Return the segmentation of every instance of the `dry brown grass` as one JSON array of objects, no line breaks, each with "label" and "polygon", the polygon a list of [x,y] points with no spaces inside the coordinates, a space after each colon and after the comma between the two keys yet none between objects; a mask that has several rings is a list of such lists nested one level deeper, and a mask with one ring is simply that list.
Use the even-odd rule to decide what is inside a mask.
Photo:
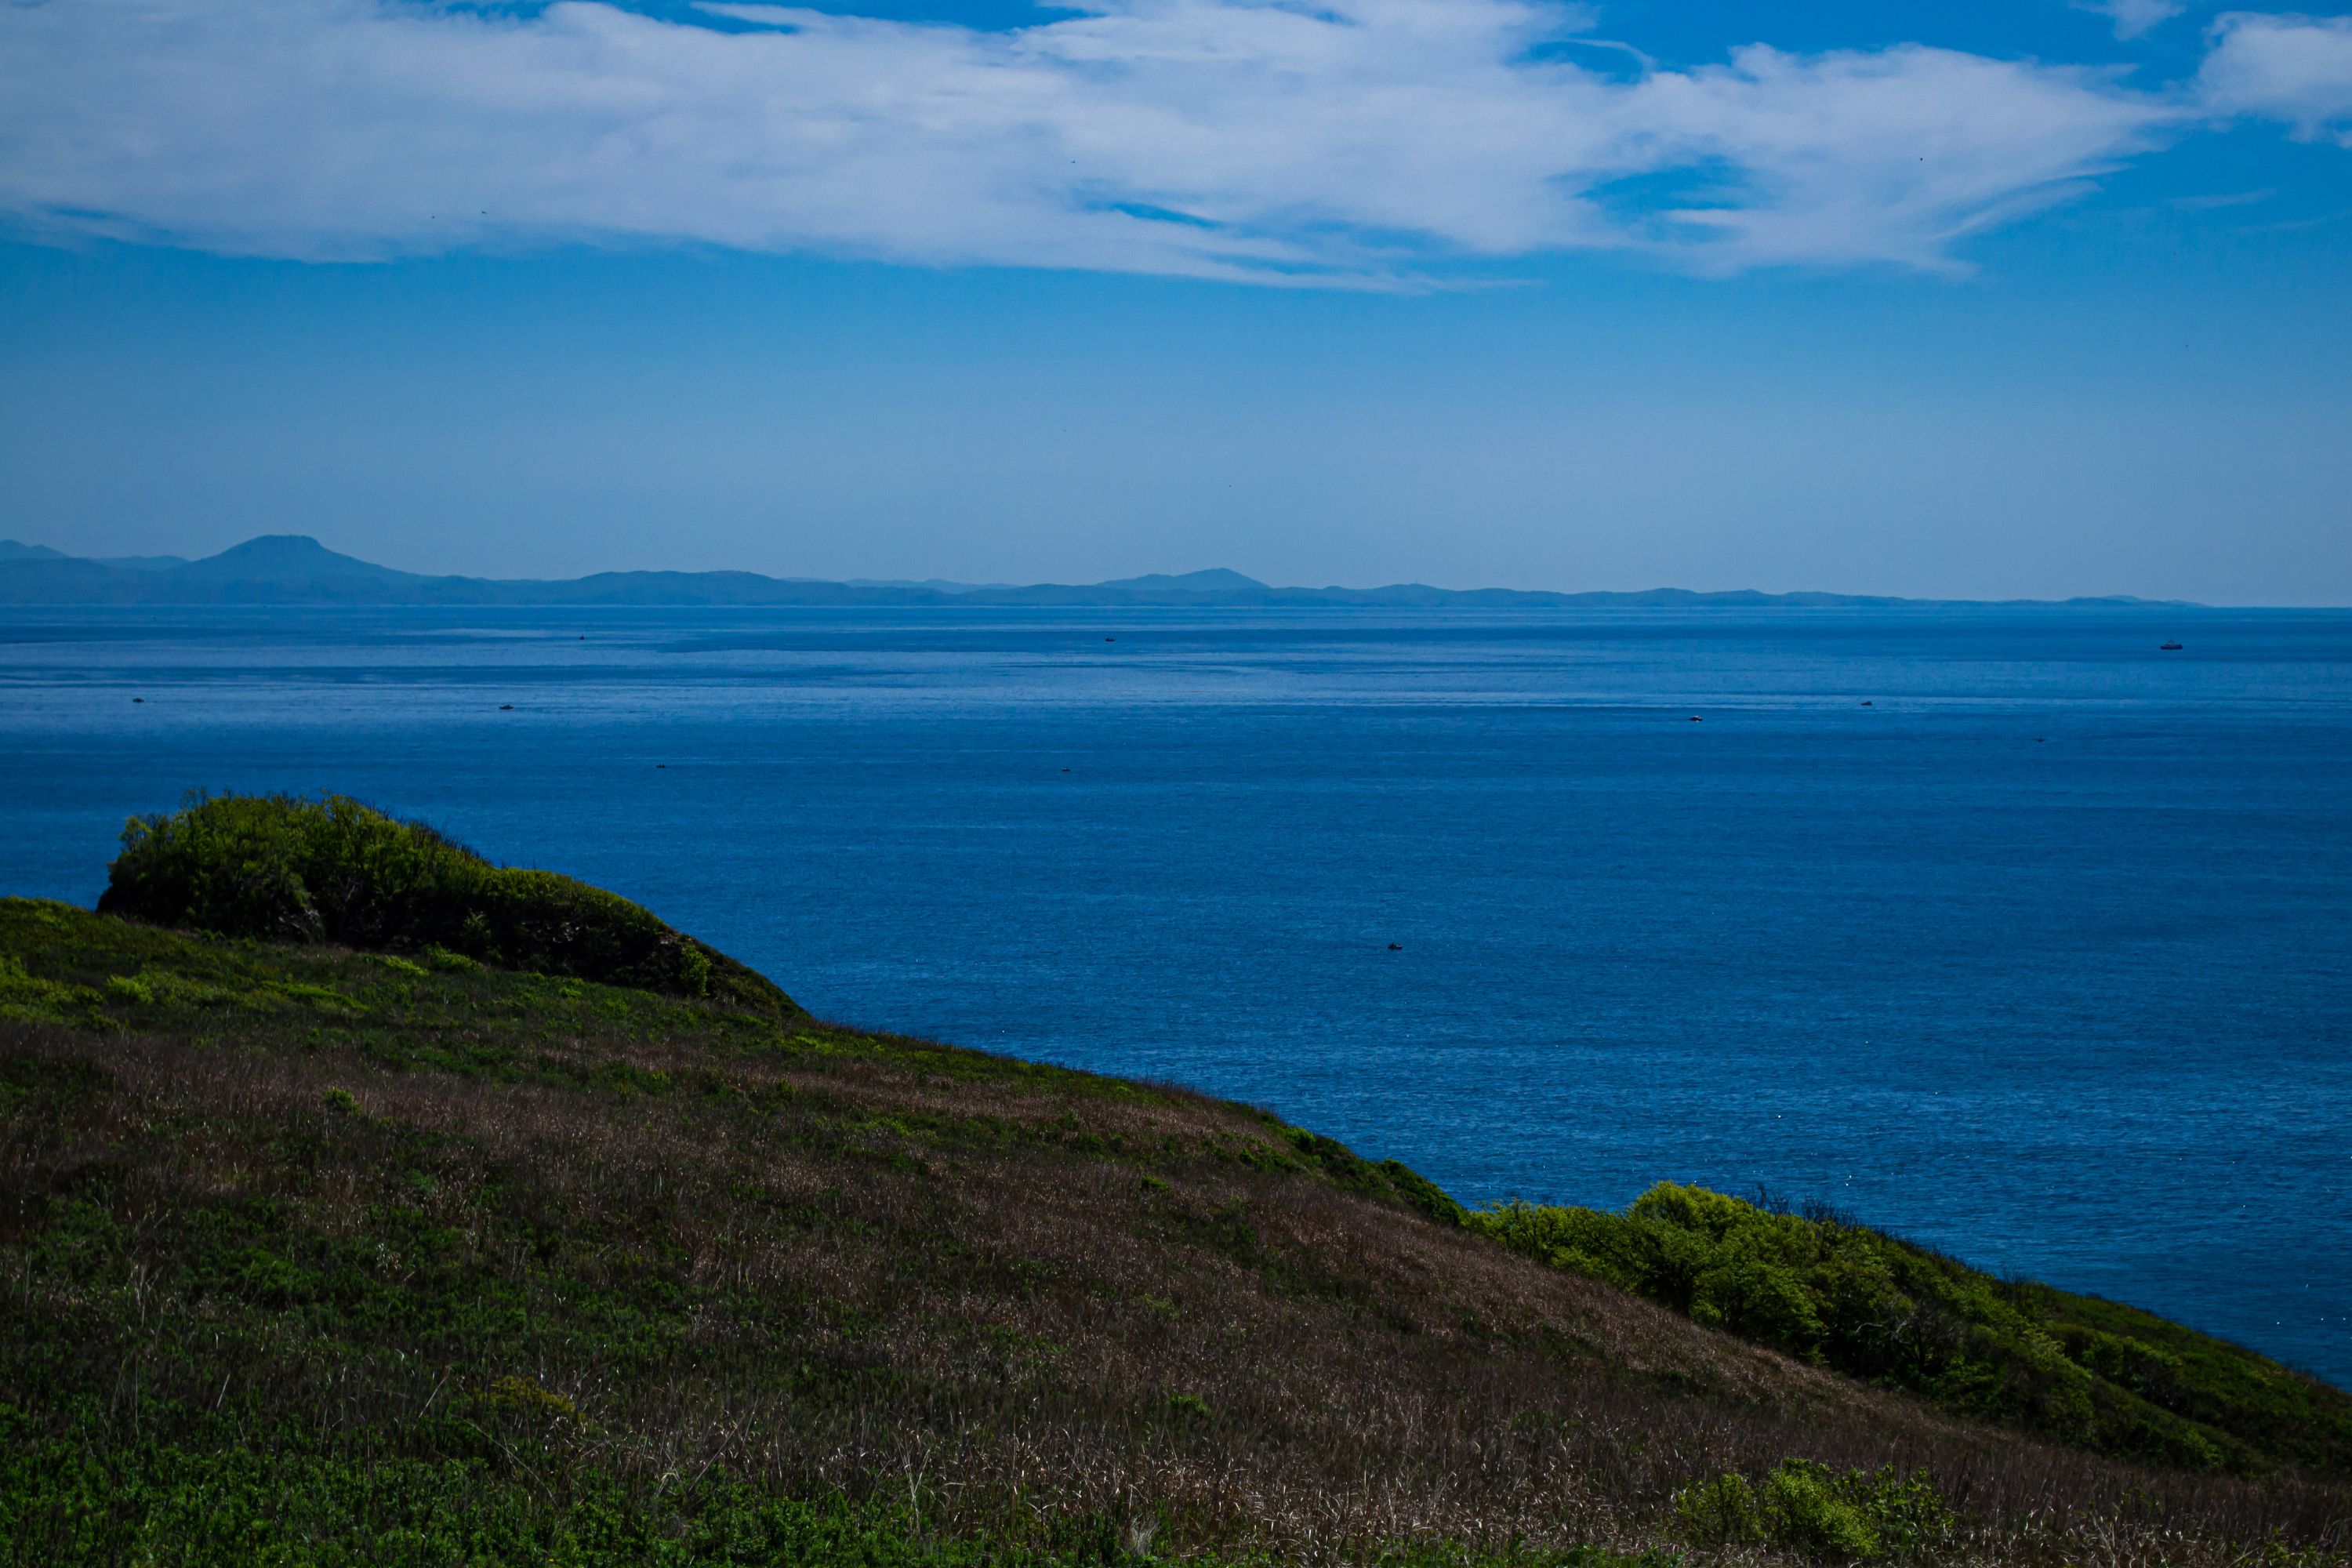
[{"label": "dry brown grass", "polygon": [[[1971,1426],[1718,1334],[1601,1284],[1551,1270],[1302,1165],[1271,1118],[1192,1094],[992,1069],[977,1058],[813,1026],[788,1048],[720,1049],[688,1029],[596,1031],[536,1039],[526,1075],[397,1069],[331,1030],[243,1039],[0,1025],[0,1058],[95,1067],[101,1089],[10,1120],[0,1152],[0,1246],[16,1332],[77,1334],[102,1319],[131,1329],[78,1340],[93,1380],[341,1432],[409,1430],[450,1395],[516,1377],[563,1403],[539,1437],[654,1489],[692,1489],[716,1472],[787,1489],[896,1495],[943,1529],[1003,1530],[1085,1515],[1152,1523],[1160,1551],[1269,1552],[1305,1563],[1358,1561],[1396,1542],[1654,1546],[1673,1537],[1672,1493],[1697,1479],[1803,1456],[1840,1468],[1924,1469],[1968,1521],[1949,1560],[2144,1568],[2249,1563],[2273,1538],[2326,1556],[2352,1549],[2343,1489],[2150,1472]],[[537,1319],[470,1337],[245,1302],[191,1261],[192,1216],[253,1209],[306,1247],[376,1247],[378,1282],[511,1296]],[[57,1200],[96,1194],[123,1230],[123,1268],[79,1277],[30,1248]],[[387,1205],[457,1238],[429,1257],[383,1239]],[[362,1116],[325,1109],[330,1089],[356,1095]],[[607,1298],[658,1329],[614,1327]]]}]

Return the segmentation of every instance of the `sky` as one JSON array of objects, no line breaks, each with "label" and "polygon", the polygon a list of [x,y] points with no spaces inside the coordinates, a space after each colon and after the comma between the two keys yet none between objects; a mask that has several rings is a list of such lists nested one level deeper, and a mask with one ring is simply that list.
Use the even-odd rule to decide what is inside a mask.
[{"label": "sky", "polygon": [[84,553],[206,553],[258,532],[295,532],[404,569],[547,577],[626,567],[740,568],[799,576],[1066,581],[1226,565],[1276,583],[1802,589],[1983,598],[2124,593],[2231,604],[2352,605],[2352,16],[2136,0],[1943,1],[1136,0],[868,0],[824,9],[667,0],[459,5],[433,0],[0,0],[0,534]]}]

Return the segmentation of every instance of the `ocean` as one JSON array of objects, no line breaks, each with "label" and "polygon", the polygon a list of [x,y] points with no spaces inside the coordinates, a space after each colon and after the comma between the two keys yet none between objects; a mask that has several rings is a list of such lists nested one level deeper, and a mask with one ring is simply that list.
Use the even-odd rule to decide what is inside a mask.
[{"label": "ocean", "polygon": [[824,1016],[1236,1097],[1418,1169],[1470,1204],[1513,1197],[1618,1206],[1662,1178],[1816,1199],[1986,1268],[2141,1304],[2352,1386],[2352,615],[2341,612],[1948,610],[1538,614],[966,610],[53,610],[0,609],[0,890],[92,902],[123,820],[197,790],[340,791],[433,823],[496,859],[554,868],[623,892],[764,971]]}]

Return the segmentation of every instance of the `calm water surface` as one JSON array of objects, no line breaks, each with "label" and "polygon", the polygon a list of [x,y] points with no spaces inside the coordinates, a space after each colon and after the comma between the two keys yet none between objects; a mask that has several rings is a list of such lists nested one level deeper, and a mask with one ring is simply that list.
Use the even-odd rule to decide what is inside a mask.
[{"label": "calm water surface", "polygon": [[1472,1203],[1510,1195],[1619,1205],[1661,1177],[1823,1198],[1978,1263],[2147,1305],[2352,1384],[2352,616],[2292,613],[1454,616],[978,612],[70,612],[0,610],[0,889],[91,901],[126,815],[172,805],[186,788],[341,790],[440,825],[497,858],[550,866],[623,891],[764,970],[823,1015],[1237,1096],[1419,1168]]}]

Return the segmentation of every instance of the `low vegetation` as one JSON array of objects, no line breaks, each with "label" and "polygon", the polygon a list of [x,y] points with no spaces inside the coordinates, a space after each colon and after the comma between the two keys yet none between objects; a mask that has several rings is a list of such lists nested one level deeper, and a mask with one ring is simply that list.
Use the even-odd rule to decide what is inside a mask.
[{"label": "low vegetation", "polygon": [[2352,1478],[2352,1398],[2261,1356],[2130,1308],[2031,1283],[2003,1281],[1822,1209],[1795,1214],[1692,1187],[1662,1183],[1622,1213],[1511,1204],[1470,1216],[1472,1226],[1524,1255],[1619,1286],[1698,1321],[1857,1378],[1917,1394],[1953,1414],[2021,1427],[2071,1446],[2175,1466],[2255,1475],[2282,1466]]},{"label": "low vegetation", "polygon": [[99,906],[101,912],[228,935],[463,955],[485,963],[697,997],[716,995],[746,1005],[790,1008],[790,999],[763,977],[615,895],[549,871],[498,867],[423,825],[399,821],[345,797],[195,795],[179,812],[132,819]]},{"label": "low vegetation", "polygon": [[[2,900],[0,938],[0,1563],[836,1564],[938,1568],[1347,1563],[1401,1568],[1659,1568],[1717,1562],[2312,1568],[2345,1560],[2352,1490],[2331,1465],[2242,1439],[2268,1473],[2231,1473],[2055,1446],[1832,1371],[1822,1342],[1773,1348],[1575,1268],[1495,1244],[1502,1216],[1467,1215],[1427,1182],[1242,1105],[817,1022],[763,994],[690,993],[497,964],[391,920],[368,951],[320,923],[280,941],[172,929],[44,902]],[[268,849],[256,863],[295,866],[311,908],[373,898],[318,889],[311,850]]]},{"label": "low vegetation", "polygon": [[1856,1562],[1887,1556],[1907,1559],[1931,1556],[1952,1540],[1959,1521],[1925,1477],[1901,1478],[1890,1467],[1871,1474],[1855,1468],[1839,1477],[1819,1463],[1795,1458],[1781,1461],[1757,1488],[1735,1471],[1677,1492],[1674,1504],[1691,1541],[1720,1547],[1770,1544],[1815,1561]]}]

